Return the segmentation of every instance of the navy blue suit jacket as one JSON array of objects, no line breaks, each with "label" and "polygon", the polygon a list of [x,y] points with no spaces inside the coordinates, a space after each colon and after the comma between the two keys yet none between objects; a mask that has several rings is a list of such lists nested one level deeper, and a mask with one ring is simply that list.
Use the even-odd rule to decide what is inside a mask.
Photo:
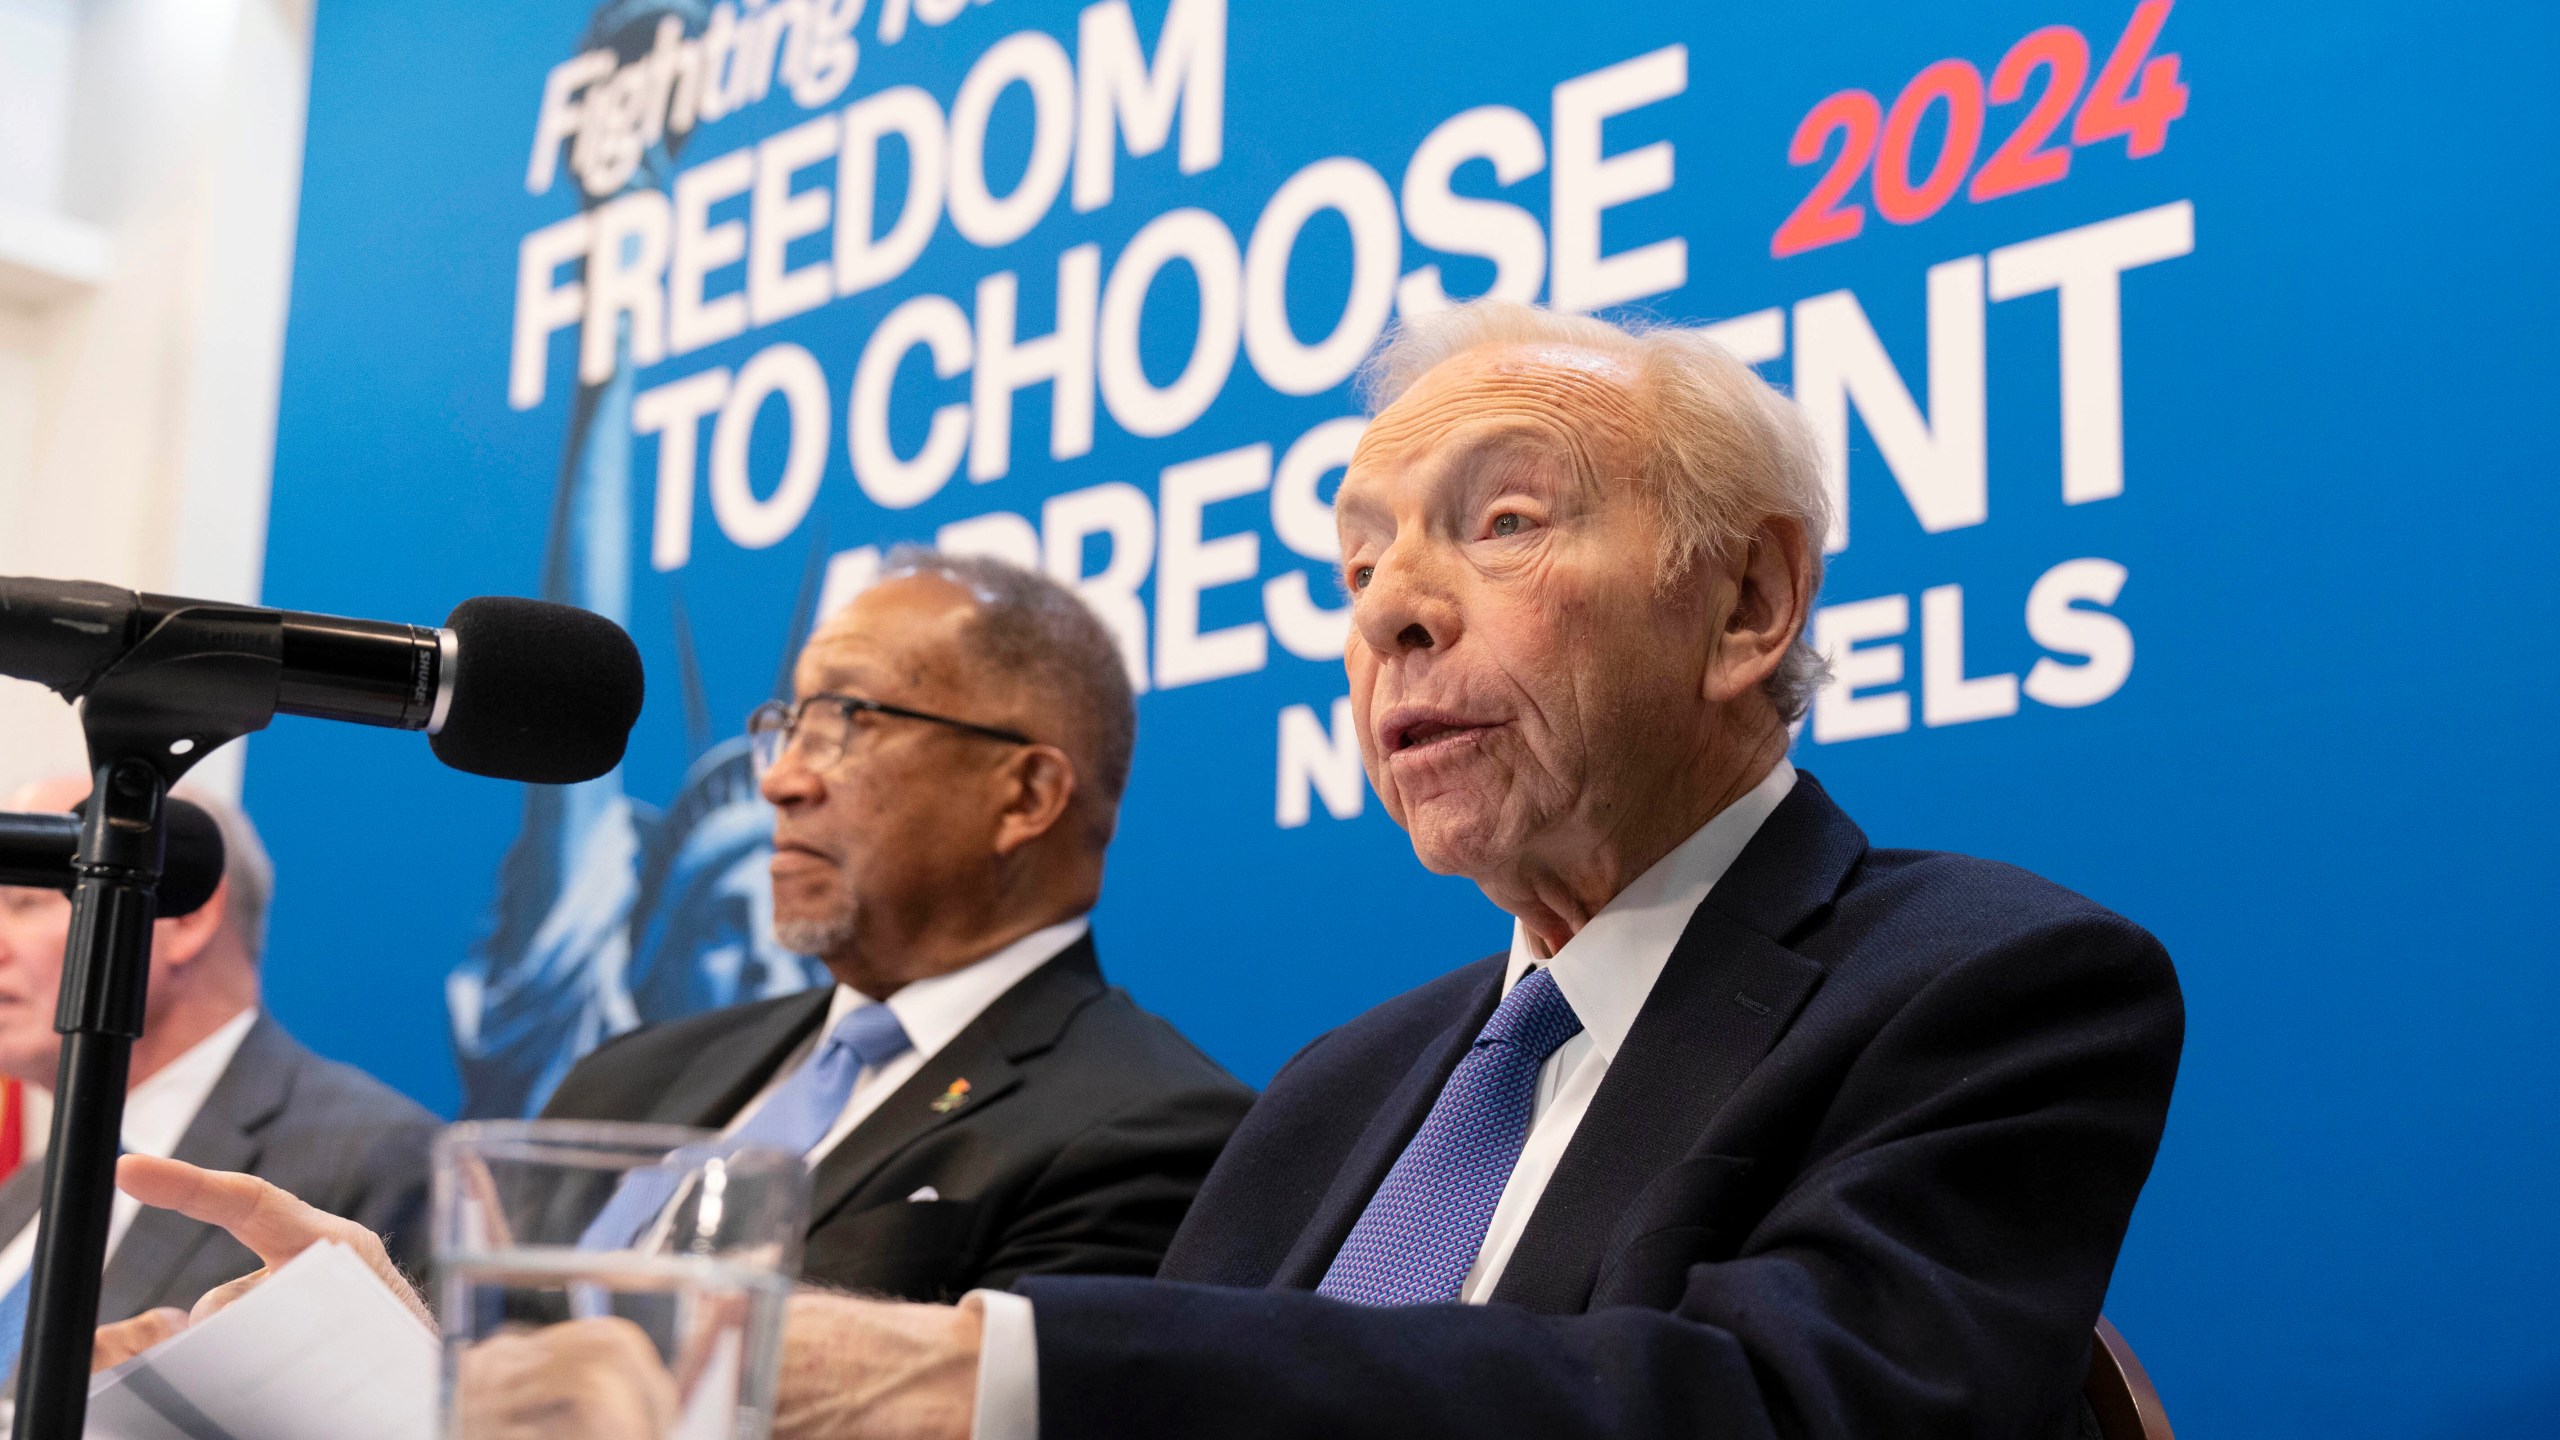
[{"label": "navy blue suit jacket", "polygon": [[1535,1210],[1489,1305],[1362,1309],[1310,1291],[1498,998],[1500,957],[1446,975],[1316,1040],[1276,1077],[1212,1172],[1155,1281],[1044,1278],[1021,1283],[1037,1312],[1042,1440],[1309,1437],[2048,1437],[2072,1433],[2094,1324],[2126,1226],[2162,1133],[2182,1037],[2183,1007],[2168,956],[2126,919],[2016,868],[1952,855],[1875,849],[1807,774],[1765,824],[1689,923]]}]

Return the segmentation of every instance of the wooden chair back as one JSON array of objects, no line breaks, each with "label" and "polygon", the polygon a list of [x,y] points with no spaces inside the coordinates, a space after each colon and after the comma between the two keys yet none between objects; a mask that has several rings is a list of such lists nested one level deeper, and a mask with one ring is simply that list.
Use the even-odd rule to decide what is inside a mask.
[{"label": "wooden chair back", "polygon": [[2156,1390],[2130,1345],[2103,1315],[2097,1323],[2084,1397],[2097,1423],[2100,1440],[2173,1440],[2173,1434]]}]

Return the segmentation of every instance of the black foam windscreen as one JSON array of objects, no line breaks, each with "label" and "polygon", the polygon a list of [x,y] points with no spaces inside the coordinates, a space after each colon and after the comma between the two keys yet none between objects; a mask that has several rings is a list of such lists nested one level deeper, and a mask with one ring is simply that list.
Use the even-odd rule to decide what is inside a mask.
[{"label": "black foam windscreen", "polygon": [[210,813],[184,799],[172,797],[166,804],[166,844],[163,872],[157,893],[157,913],[165,919],[191,914],[209,901],[225,875],[227,850],[220,828]]},{"label": "black foam windscreen", "polygon": [[598,778],[619,765],[646,694],[638,650],[619,625],[589,611],[554,603],[507,597],[481,597],[462,602],[445,622],[457,639],[457,675],[446,723],[430,742],[442,762],[469,773],[530,783],[567,784]]}]

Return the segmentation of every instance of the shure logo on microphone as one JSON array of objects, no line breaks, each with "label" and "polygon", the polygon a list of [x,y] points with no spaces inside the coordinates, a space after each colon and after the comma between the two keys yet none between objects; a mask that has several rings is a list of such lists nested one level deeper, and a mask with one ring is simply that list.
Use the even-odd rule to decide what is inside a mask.
[{"label": "shure logo on microphone", "polygon": [[[611,48],[591,49],[551,69],[544,87],[525,188],[534,195],[548,192],[556,179],[564,145],[569,166],[588,195],[609,196],[629,182],[649,148],[663,139],[725,118],[767,98],[778,84],[802,108],[822,107],[846,91],[859,61],[860,43],[851,32],[867,10],[869,0],[721,0],[698,36],[688,37],[679,16],[660,18],[649,50],[625,64]],[[910,18],[929,27],[943,25],[969,8],[970,0],[883,0],[875,33],[879,43],[894,44],[905,35]]]}]

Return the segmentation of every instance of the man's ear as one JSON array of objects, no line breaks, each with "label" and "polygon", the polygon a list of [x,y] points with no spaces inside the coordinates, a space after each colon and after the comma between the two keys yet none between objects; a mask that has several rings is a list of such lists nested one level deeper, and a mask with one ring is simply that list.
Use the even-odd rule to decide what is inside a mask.
[{"label": "man's ear", "polygon": [[1036,744],[1019,747],[1000,773],[999,784],[1007,787],[1006,800],[999,814],[994,846],[998,855],[1006,857],[1051,831],[1071,807],[1078,784],[1071,759],[1057,746]]},{"label": "man's ear", "polygon": [[203,906],[188,915],[161,919],[155,923],[152,956],[156,965],[171,970],[193,963],[209,949],[227,921],[230,890],[226,877]]},{"label": "man's ear", "polygon": [[1774,516],[1765,519],[1741,549],[1729,574],[1735,595],[1716,640],[1716,650],[1706,671],[1705,698],[1722,705],[1760,687],[1777,668],[1806,625],[1811,602],[1811,561],[1804,528],[1790,517]]}]

